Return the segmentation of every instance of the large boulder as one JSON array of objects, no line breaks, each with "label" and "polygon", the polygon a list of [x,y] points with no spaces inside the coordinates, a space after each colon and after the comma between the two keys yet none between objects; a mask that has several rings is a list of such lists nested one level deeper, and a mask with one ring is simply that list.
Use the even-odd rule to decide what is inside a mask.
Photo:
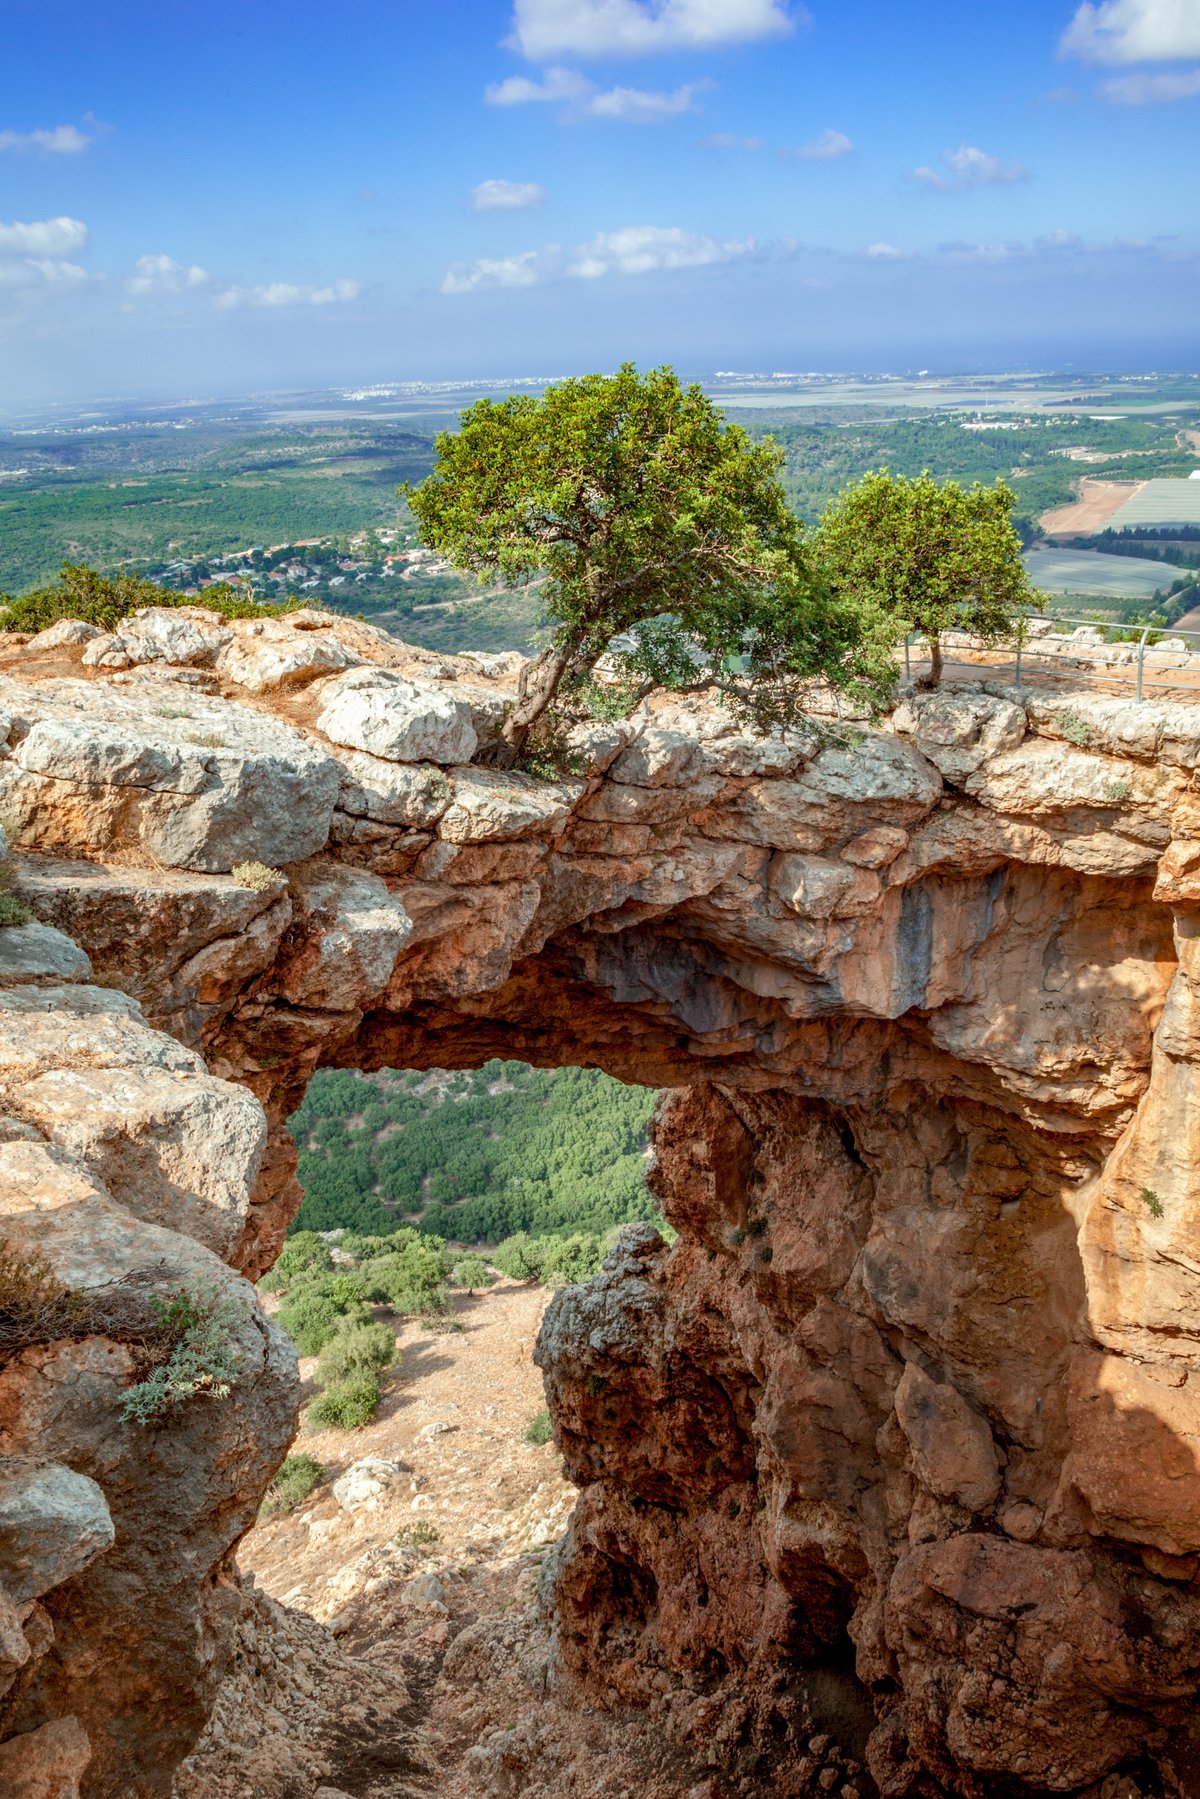
[{"label": "large boulder", "polygon": [[0,682],[0,699],[12,707],[14,748],[0,764],[0,805],[12,813],[21,829],[24,850],[111,852],[115,848],[133,848],[165,866],[219,872],[251,859],[278,866],[309,856],[326,843],[340,776],[331,758],[283,720],[167,682],[151,683],[139,694],[102,684],[66,681],[29,686]]},{"label": "large boulder", "polygon": [[321,691],[321,708],[316,719],[317,728],[333,743],[397,762],[432,762],[445,765],[470,762],[479,742],[469,701],[457,696],[452,687],[410,680],[383,668],[356,669],[325,684]]}]

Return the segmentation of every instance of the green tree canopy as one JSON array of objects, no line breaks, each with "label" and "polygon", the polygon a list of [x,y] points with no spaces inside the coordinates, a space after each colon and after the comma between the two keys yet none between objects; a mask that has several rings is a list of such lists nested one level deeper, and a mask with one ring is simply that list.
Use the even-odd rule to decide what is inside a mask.
[{"label": "green tree canopy", "polygon": [[407,494],[425,542],[475,576],[516,582],[543,575],[549,640],[525,671],[497,759],[510,764],[561,689],[583,681],[616,637],[634,633],[617,655],[637,694],[657,685],[687,686],[722,675],[735,703],[760,724],[789,721],[798,711],[808,685],[820,677],[878,700],[891,677],[887,633],[870,604],[832,599],[815,577],[778,478],[784,455],[772,440],[755,445],[741,428],[727,423],[698,386],[684,387],[669,367],[641,375],[628,363],[614,375],[567,379],[534,396],[479,401],[463,414],[461,431],[438,436],[435,472]]},{"label": "green tree canopy", "polygon": [[938,482],[929,472],[910,478],[883,470],[868,473],[825,508],[813,539],[813,552],[833,591],[846,600],[882,610],[908,628],[922,632],[930,643],[931,668],[921,684],[936,687],[942,672],[941,634],[959,628],[990,639],[1008,634],[1034,595],[1021,561],[1021,543],[1012,518],[1015,496],[1005,481],[965,488],[956,481]]}]

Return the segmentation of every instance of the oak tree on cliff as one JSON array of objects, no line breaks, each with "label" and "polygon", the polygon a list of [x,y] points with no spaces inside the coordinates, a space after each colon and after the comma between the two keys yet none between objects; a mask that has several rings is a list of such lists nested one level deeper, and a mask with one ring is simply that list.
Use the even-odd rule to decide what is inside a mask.
[{"label": "oak tree on cliff", "polygon": [[416,490],[405,489],[425,542],[477,577],[517,582],[542,577],[548,636],[543,650],[524,670],[496,758],[506,766],[519,759],[534,728],[557,699],[587,681],[600,658],[608,653],[635,696],[657,685],[694,686],[718,677],[734,704],[759,726],[788,722],[798,714],[806,689],[821,678],[876,705],[895,675],[888,648],[894,636],[871,603],[832,598],[815,575],[778,479],[784,453],[772,443],[755,444],[694,386],[684,387],[669,367],[641,374],[628,363],[612,376],[591,375],[550,385],[542,395],[479,401],[463,414],[460,431],[438,435],[435,472]]},{"label": "oak tree on cliff", "polygon": [[919,631],[930,644],[930,669],[918,685],[936,687],[943,668],[942,634],[951,629],[964,630],[989,641],[1010,635],[1035,597],[1021,560],[1021,541],[1011,519],[1016,496],[1004,481],[965,488],[955,481],[938,482],[928,471],[912,479],[883,470],[867,473],[826,507],[812,540],[813,555],[835,594],[847,601],[880,608],[904,629]]}]

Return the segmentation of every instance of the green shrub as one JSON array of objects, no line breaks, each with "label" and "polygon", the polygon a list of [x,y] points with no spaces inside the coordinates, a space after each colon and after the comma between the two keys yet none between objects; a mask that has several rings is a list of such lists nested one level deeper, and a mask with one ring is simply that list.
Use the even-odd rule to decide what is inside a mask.
[{"label": "green shrub", "polygon": [[372,1372],[359,1372],[326,1388],[310,1405],[307,1412],[307,1427],[314,1429],[333,1428],[347,1430],[364,1427],[373,1416],[381,1398],[378,1381]]},{"label": "green shrub", "polygon": [[306,1453],[296,1453],[288,1456],[274,1476],[259,1515],[266,1517],[295,1510],[311,1493],[319,1483],[325,1472],[323,1465]]},{"label": "green shrub", "polygon": [[228,1395],[239,1374],[240,1361],[232,1333],[239,1317],[236,1304],[213,1286],[201,1283],[191,1289],[182,1289],[167,1300],[154,1298],[153,1307],[158,1328],[176,1339],[172,1351],[147,1377],[124,1393],[121,1410],[123,1419],[145,1424],[173,1410],[193,1397],[222,1398]]},{"label": "green shrub", "polygon": [[8,600],[2,629],[14,632],[37,632],[65,618],[79,619],[105,630],[112,630],[122,619],[142,607],[200,606],[229,618],[282,616],[308,603],[293,599],[281,604],[259,603],[245,589],[231,583],[217,583],[196,598],[170,591],[145,578],[123,575],[111,579],[84,565],[63,563],[56,583],[35,590],[21,598]]},{"label": "green shrub", "polygon": [[288,1238],[274,1265],[259,1281],[258,1286],[269,1293],[284,1290],[311,1272],[332,1272],[334,1265],[330,1249],[317,1232],[303,1230]]},{"label": "green shrub", "polygon": [[494,1278],[484,1258],[476,1254],[469,1254],[461,1257],[454,1262],[450,1270],[449,1278],[452,1285],[471,1290],[491,1286]]},{"label": "green shrub", "polygon": [[540,1248],[540,1279],[544,1285],[556,1286],[585,1281],[598,1271],[603,1260],[604,1250],[598,1238],[591,1232],[543,1239]]},{"label": "green shrub", "polygon": [[542,1446],[553,1439],[553,1425],[548,1408],[542,1408],[529,1423],[524,1433],[524,1439],[529,1445]]},{"label": "green shrub", "polygon": [[446,1255],[440,1239],[423,1237],[416,1232],[403,1247],[367,1259],[361,1266],[365,1297],[386,1303],[401,1315],[434,1316],[447,1310],[449,1302],[445,1284],[448,1272]]},{"label": "green shrub", "polygon": [[345,1318],[357,1323],[370,1323],[370,1312],[365,1304],[362,1283],[344,1275],[326,1275],[292,1287],[278,1314],[278,1320],[293,1339],[301,1355],[316,1355],[338,1332],[340,1321]]},{"label": "green shrub", "polygon": [[9,892],[0,891],[0,928],[24,926],[32,921],[34,915],[25,904]]},{"label": "green shrub", "polygon": [[531,1280],[539,1278],[540,1262],[535,1241],[528,1232],[521,1231],[505,1239],[491,1254],[492,1263],[505,1275],[514,1280]]},{"label": "green shrub", "polygon": [[1164,1208],[1160,1197],[1154,1190],[1148,1187],[1144,1187],[1141,1191],[1141,1198],[1152,1216],[1160,1219],[1164,1214]]},{"label": "green shrub", "polygon": [[336,1333],[321,1349],[317,1377],[323,1386],[329,1387],[360,1373],[380,1374],[397,1361],[397,1348],[393,1332],[383,1323],[364,1324],[342,1319]]}]

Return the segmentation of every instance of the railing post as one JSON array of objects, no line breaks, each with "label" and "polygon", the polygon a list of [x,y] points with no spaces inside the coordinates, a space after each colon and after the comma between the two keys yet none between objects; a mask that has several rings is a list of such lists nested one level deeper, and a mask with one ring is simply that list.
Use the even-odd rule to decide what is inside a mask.
[{"label": "railing post", "polygon": [[1138,650],[1136,685],[1136,700],[1141,701],[1143,697],[1143,687],[1144,655],[1146,642],[1151,627],[1147,626],[1143,630],[1139,643]]}]

